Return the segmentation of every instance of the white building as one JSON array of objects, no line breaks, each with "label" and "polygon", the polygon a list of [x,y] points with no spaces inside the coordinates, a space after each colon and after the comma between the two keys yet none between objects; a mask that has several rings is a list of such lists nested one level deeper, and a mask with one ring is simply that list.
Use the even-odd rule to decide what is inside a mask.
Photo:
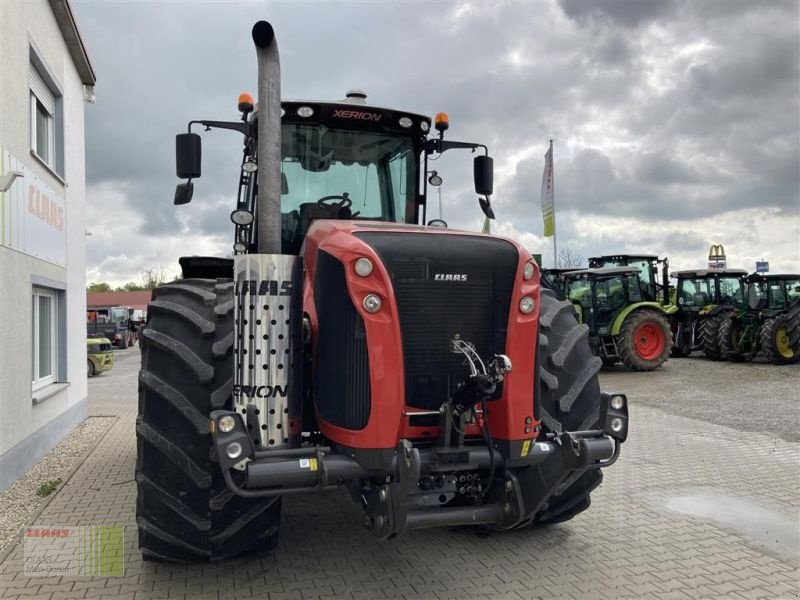
[{"label": "white building", "polygon": [[93,91],[95,76],[68,0],[0,1],[0,492],[38,461],[87,416],[85,308],[85,177],[84,106]]}]

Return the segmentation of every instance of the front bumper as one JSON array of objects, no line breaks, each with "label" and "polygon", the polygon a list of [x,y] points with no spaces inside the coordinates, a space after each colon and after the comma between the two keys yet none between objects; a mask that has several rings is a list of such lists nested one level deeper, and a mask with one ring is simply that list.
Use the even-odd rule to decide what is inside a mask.
[{"label": "front bumper", "polygon": [[[318,446],[260,451],[255,450],[241,415],[228,411],[213,411],[210,426],[217,457],[228,487],[235,494],[246,497],[271,497],[330,489],[347,484],[362,504],[368,516],[367,525],[379,538],[390,538],[411,529],[468,524],[483,524],[508,529],[533,521],[546,510],[551,497],[562,493],[586,471],[608,467],[617,460],[628,429],[628,410],[625,395],[603,395],[599,422],[603,429],[543,434],[536,440],[521,444],[525,452],[519,453],[520,444],[498,441],[491,450],[482,442],[446,449],[432,445],[418,447],[403,439],[394,449],[362,450]],[[462,479],[475,489],[472,503],[462,502]],[[428,481],[446,483],[440,490],[425,489]],[[228,417],[226,424],[225,431],[219,427],[220,420]],[[475,483],[485,477],[488,483],[483,487]]]}]

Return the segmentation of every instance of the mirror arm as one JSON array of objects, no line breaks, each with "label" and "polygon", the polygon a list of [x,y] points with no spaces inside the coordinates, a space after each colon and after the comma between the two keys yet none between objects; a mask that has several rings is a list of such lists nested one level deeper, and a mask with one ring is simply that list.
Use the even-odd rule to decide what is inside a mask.
[{"label": "mirror arm", "polygon": [[206,130],[213,128],[233,130],[241,133],[246,137],[253,137],[255,134],[255,128],[252,123],[234,122],[223,121],[203,120],[197,120],[195,121],[190,121],[188,125],[188,130],[191,134],[191,128],[193,124],[199,124],[207,128]]},{"label": "mirror arm", "polygon": [[450,149],[468,149],[475,150],[481,148],[483,149],[485,154],[488,156],[488,147],[482,144],[445,140],[433,138],[426,141],[425,149],[427,155],[438,153],[443,153]]}]

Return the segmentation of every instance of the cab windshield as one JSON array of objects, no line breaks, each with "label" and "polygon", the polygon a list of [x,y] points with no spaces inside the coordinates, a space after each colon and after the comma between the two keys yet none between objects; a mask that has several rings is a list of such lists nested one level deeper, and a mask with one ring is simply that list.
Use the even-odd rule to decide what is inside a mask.
[{"label": "cab windshield", "polygon": [[125,322],[128,318],[128,310],[125,308],[111,308],[111,321],[115,323]]},{"label": "cab windshield", "polygon": [[412,137],[365,131],[339,130],[320,125],[284,124],[282,128],[282,192],[281,199],[283,249],[296,254],[312,221],[316,219],[362,219],[404,223],[414,220],[417,176],[414,146]]}]

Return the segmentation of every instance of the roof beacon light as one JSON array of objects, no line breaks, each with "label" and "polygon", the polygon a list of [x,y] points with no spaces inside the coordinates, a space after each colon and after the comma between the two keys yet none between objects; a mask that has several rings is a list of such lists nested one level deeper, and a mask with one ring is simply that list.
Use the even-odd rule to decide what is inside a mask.
[{"label": "roof beacon light", "polygon": [[251,113],[254,109],[254,101],[253,97],[250,93],[244,92],[239,95],[238,100],[238,111],[245,113]]},{"label": "roof beacon light", "polygon": [[435,126],[436,130],[442,133],[449,128],[449,119],[447,114],[443,112],[439,112],[435,117]]}]

